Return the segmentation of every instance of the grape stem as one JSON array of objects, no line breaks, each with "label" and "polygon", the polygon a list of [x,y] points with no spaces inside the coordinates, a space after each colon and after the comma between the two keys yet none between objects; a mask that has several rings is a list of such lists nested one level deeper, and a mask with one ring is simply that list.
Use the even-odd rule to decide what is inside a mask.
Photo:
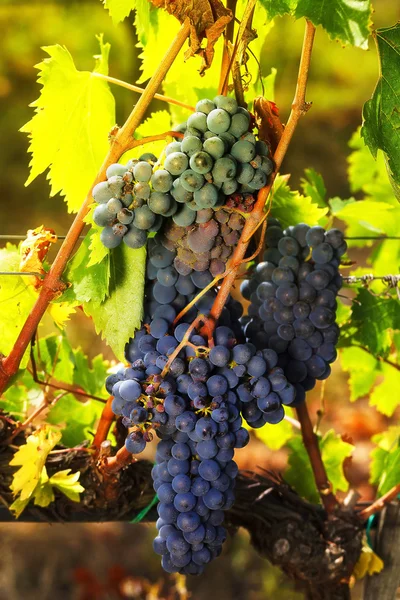
[{"label": "grape stem", "polygon": [[398,484],[381,497],[374,501],[371,505],[364,509],[358,515],[363,519],[367,520],[371,516],[383,510],[384,507],[392,501],[395,500],[400,493],[400,484]]},{"label": "grape stem", "polygon": [[235,16],[237,0],[227,0],[227,7],[232,13],[232,20],[227,24],[224,36],[224,42],[222,60],[221,66],[220,77],[218,88],[218,94],[222,94],[226,95],[227,91],[228,81],[227,74],[229,73],[230,59],[230,46],[232,43],[234,34]]},{"label": "grape stem", "polygon": [[328,479],[325,467],[323,463],[319,447],[318,438],[313,429],[306,402],[302,402],[296,409],[297,415],[300,423],[303,442],[309,457],[314,477],[315,482],[325,509],[330,514],[338,505],[337,499],[333,493],[331,484]]},{"label": "grape stem", "polygon": [[92,446],[96,449],[97,455],[101,449],[101,444],[106,440],[110,430],[115,418],[114,414],[111,407],[113,399],[111,395],[107,401],[102,411],[100,418],[92,444]]},{"label": "grape stem", "polygon": [[[145,89],[116,78],[105,75],[100,73],[94,72],[92,75],[108,82],[138,93],[143,95]],[[158,100],[184,108],[194,113],[195,108],[171,97],[157,93],[154,95],[154,99]]]},{"label": "grape stem", "polygon": [[0,361],[0,394],[4,391],[10,379],[17,371],[22,358],[49,304],[64,285],[61,279],[62,274],[85,225],[84,219],[92,202],[92,190],[95,185],[105,179],[108,166],[118,161],[121,156],[130,146],[133,134],[141,122],[151,101],[154,97],[161,83],[187,39],[190,31],[190,22],[186,19],[139,99],[123,126],[112,135],[110,149],[67,235],[49,271],[43,281],[43,285],[37,300],[25,322],[19,335],[9,355]]},{"label": "grape stem", "polygon": [[136,460],[130,452],[129,453],[124,445],[114,456],[106,458],[103,465],[101,469],[102,473],[105,473],[109,475],[118,473],[121,469],[127,466]]}]

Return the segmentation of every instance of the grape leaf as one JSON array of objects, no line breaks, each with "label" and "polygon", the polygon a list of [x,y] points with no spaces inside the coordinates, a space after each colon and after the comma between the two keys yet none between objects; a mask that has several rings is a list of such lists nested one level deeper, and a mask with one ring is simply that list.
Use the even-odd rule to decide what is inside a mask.
[{"label": "grape leaf", "polygon": [[325,29],[331,39],[338,39],[345,44],[350,44],[364,49],[368,49],[368,37],[370,33],[371,22],[370,17],[372,8],[370,0],[355,0],[351,2],[347,0],[331,0],[327,3],[314,0],[260,0],[268,13],[270,19],[287,14],[291,14],[297,18],[305,17],[311,21],[315,26],[320,25]]},{"label": "grape leaf", "polygon": [[125,19],[136,6],[136,0],[103,0],[104,6],[109,12],[114,24],[117,24]]},{"label": "grape leaf", "polygon": [[341,364],[344,371],[348,372],[349,376],[350,400],[354,401],[363,396],[367,395],[370,391],[375,381],[378,374],[376,370],[379,363],[372,355],[363,349],[356,346],[341,349],[340,356]]},{"label": "grape leaf", "polygon": [[[28,285],[30,277],[26,276],[8,275],[2,275],[0,278],[0,354],[7,355],[12,348],[24,322],[30,313],[37,296],[34,286]],[[4,248],[0,249],[0,271],[9,272],[19,272],[20,255],[18,249],[10,243]],[[25,367],[29,359],[29,349],[23,357],[21,364],[21,368]]]},{"label": "grape leaf", "polygon": [[110,365],[108,361],[104,360],[102,355],[97,355],[90,362],[87,356],[83,353],[82,348],[73,349],[73,358],[74,368],[73,383],[89,394],[100,397],[107,398],[108,394],[105,389],[105,380],[107,376],[107,372]]},{"label": "grape leaf", "polygon": [[[320,501],[319,494],[316,487],[309,458],[301,437],[298,435],[289,440],[288,445],[290,452],[288,461],[289,467],[285,473],[285,479],[298,493],[312,502],[317,503]],[[337,435],[333,430],[329,430],[319,441],[323,461],[327,472],[328,480],[331,482],[333,491],[347,491],[349,485],[344,475],[343,466],[345,459],[350,457],[353,451],[354,446],[351,444],[342,440],[341,436]]]},{"label": "grape leaf", "polygon": [[348,228],[347,235],[352,236],[370,235],[372,231],[375,234],[397,235],[398,231],[398,227],[397,223],[400,218],[400,208],[398,204],[396,205],[373,200],[369,200],[355,201],[354,199],[346,200],[335,199],[330,200],[332,214],[339,219],[345,222]]},{"label": "grape leaf", "polygon": [[84,311],[92,317],[97,333],[101,332],[103,337],[111,347],[119,360],[124,360],[124,348],[127,341],[140,326],[143,313],[143,304],[145,273],[146,249],[142,248],[135,250],[128,248],[124,243],[110,252],[110,279],[109,296],[101,303],[92,301],[84,305]]},{"label": "grape leaf", "polygon": [[90,302],[88,301],[102,302],[105,298],[108,292],[108,287],[110,275],[110,264],[108,250],[102,260],[95,264],[88,264],[89,249],[92,243],[94,236],[100,236],[97,228],[94,230],[90,230],[86,235],[74,257],[68,263],[62,278],[72,286],[59,298],[63,301],[69,301]]},{"label": "grape leaf", "polygon": [[73,395],[69,394],[60,399],[51,409],[47,417],[47,422],[60,428],[60,435],[63,445],[69,447],[73,447],[90,438],[95,424],[99,419],[104,406],[102,402],[93,399],[82,402],[78,401]]},{"label": "grape leaf", "polygon": [[[152,22],[152,26],[147,33],[147,38],[146,43],[142,43],[139,39],[138,47],[143,49],[139,57],[142,62],[140,68],[142,73],[137,83],[144,83],[151,77],[158,66],[159,66],[160,58],[164,56],[180,27],[179,22],[174,17],[163,10],[157,10]],[[174,63],[183,63],[183,54],[180,54]]]},{"label": "grape leaf", "polygon": [[352,310],[351,321],[349,326],[351,329],[351,342],[356,343],[367,348],[375,356],[385,356],[389,349],[391,341],[389,330],[396,330],[400,329],[400,304],[396,299],[373,296],[367,289],[359,288],[358,293],[353,303]]},{"label": "grape leaf", "polygon": [[365,103],[363,111],[363,123],[361,134],[375,158],[379,149],[384,152],[387,163],[389,176],[393,179],[395,191],[397,195],[400,182],[400,81],[399,75],[400,53],[400,24],[391,27],[377,30],[375,35],[380,61],[380,75],[372,98]]},{"label": "grape leaf", "polygon": [[348,174],[351,192],[355,192],[362,191],[369,197],[375,201],[384,202],[396,205],[397,201],[395,197],[388,177],[383,153],[379,150],[375,160],[360,134],[360,128],[353,135],[349,143],[350,148],[354,151],[348,156]]},{"label": "grape leaf", "polygon": [[400,426],[392,426],[386,431],[376,435],[372,439],[373,443],[377,446],[371,453],[370,482],[378,487],[378,494],[383,495],[400,482]]},{"label": "grape leaf", "polygon": [[0,406],[3,411],[9,414],[17,420],[22,421],[26,418],[29,407],[32,405],[38,406],[43,398],[43,392],[33,378],[29,371],[24,369],[19,371],[12,384],[0,397]]},{"label": "grape leaf", "polygon": [[354,577],[357,579],[361,579],[368,575],[372,575],[381,572],[384,567],[384,564],[380,557],[375,553],[369,545],[367,541],[366,536],[364,536],[363,543],[361,549],[361,553],[355,566],[352,575]]},{"label": "grape leaf", "polygon": [[[38,81],[42,86],[40,98],[31,104],[35,109],[35,115],[21,130],[29,135],[30,139],[29,151],[32,155],[30,166],[31,170],[26,186],[49,167],[48,177],[51,183],[51,197],[59,192],[65,196],[69,212],[76,212],[80,207],[109,148],[108,134],[115,122],[115,103],[107,83],[87,71],[78,71],[68,50],[58,45],[45,47],[49,57],[37,66],[40,72]],[[110,45],[103,43],[101,36],[99,40],[101,54],[96,63],[95,72],[106,74],[108,70],[107,64]]]},{"label": "grape leaf", "polygon": [[328,213],[328,208],[321,208],[314,202],[310,196],[304,196],[297,191],[292,191],[287,182],[287,176],[278,175],[275,181],[272,192],[272,203],[271,216],[278,219],[284,227],[303,222],[309,225],[315,225]]},{"label": "grape leaf", "polygon": [[301,179],[301,185],[302,189],[306,196],[311,197],[312,201],[319,206],[323,208],[327,206],[326,196],[327,192],[322,175],[321,175],[311,168],[305,170],[305,177]]},{"label": "grape leaf", "polygon": [[80,493],[84,492],[84,487],[79,483],[80,473],[79,471],[75,473],[71,473],[71,469],[66,469],[58,472],[51,476],[49,480],[49,484],[54,487],[60,491],[72,501],[76,502],[80,502]]},{"label": "grape leaf", "polygon": [[19,496],[20,500],[24,500],[30,498],[40,479],[48,454],[56,445],[60,440],[61,434],[53,431],[47,425],[37,430],[27,438],[26,444],[20,446],[10,462],[10,466],[21,466],[14,474],[10,488],[15,496]]},{"label": "grape leaf", "polygon": [[72,349],[65,335],[51,335],[46,337],[40,338],[35,354],[38,371],[42,371],[45,375],[49,375],[60,381],[70,384],[73,380],[73,373],[74,367],[72,361]]},{"label": "grape leaf", "polygon": [[385,363],[381,363],[380,368],[383,379],[382,383],[374,388],[370,397],[370,402],[371,406],[376,406],[377,410],[386,416],[391,417],[396,409],[400,404],[400,397],[398,393],[396,393],[400,388],[400,371],[395,367]]}]

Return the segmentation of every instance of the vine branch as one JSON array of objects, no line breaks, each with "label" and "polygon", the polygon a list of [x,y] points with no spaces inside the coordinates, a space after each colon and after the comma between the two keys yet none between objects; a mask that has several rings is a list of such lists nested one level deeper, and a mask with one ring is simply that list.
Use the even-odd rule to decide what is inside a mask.
[{"label": "vine branch", "polygon": [[107,167],[118,160],[132,141],[132,135],[142,120],[149,105],[161,83],[188,37],[190,29],[189,21],[185,20],[176,36],[125,123],[112,140],[110,149],[66,237],[48,273],[44,279],[42,288],[38,298],[27,319],[9,355],[1,360],[0,367],[0,393],[3,392],[9,380],[17,371],[21,360],[49,304],[63,285],[60,279],[67,263],[79,238],[85,225],[84,218],[87,214],[92,200],[92,190],[95,185],[105,179]]},{"label": "vine branch", "polygon": [[332,491],[332,487],[328,479],[325,467],[322,460],[317,437],[313,429],[306,402],[302,402],[296,409],[298,419],[300,423],[303,442],[308,454],[313,472],[315,482],[325,508],[328,513],[333,511],[338,505],[337,500]]},{"label": "vine branch", "polygon": [[360,517],[366,520],[371,516],[383,510],[385,506],[397,498],[400,493],[400,484],[398,484],[381,497],[376,500],[368,507],[362,510],[359,514]]}]

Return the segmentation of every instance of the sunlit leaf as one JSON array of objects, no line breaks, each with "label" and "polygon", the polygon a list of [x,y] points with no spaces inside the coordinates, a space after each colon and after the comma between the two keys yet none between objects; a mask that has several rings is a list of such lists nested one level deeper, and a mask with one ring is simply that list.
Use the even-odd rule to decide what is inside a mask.
[{"label": "sunlit leaf", "polygon": [[[32,155],[31,170],[27,185],[48,168],[48,175],[51,185],[51,196],[59,192],[66,197],[69,212],[76,212],[80,207],[109,148],[108,134],[115,121],[115,112],[114,99],[106,83],[88,71],[78,71],[66,47],[55,45],[44,48],[49,57],[37,66],[40,72],[38,81],[42,86],[40,98],[31,104],[35,109],[35,115],[21,130],[29,135],[30,139],[29,151]],[[106,74],[110,45],[105,43],[99,38],[101,54],[94,71]]]},{"label": "sunlit leaf", "polygon": [[361,549],[361,553],[355,566],[353,572],[353,576],[357,579],[361,579],[368,575],[372,575],[381,572],[384,567],[384,563],[376,553],[372,549],[367,542],[366,537],[364,537],[363,542]]},{"label": "sunlit leaf", "polygon": [[278,175],[273,186],[271,216],[278,219],[284,227],[304,222],[310,225],[315,225],[328,213],[328,208],[321,208],[314,202],[310,196],[303,196],[300,192],[291,190],[287,182],[287,177]]},{"label": "sunlit leaf", "polygon": [[136,6],[136,0],[103,0],[104,6],[109,12],[114,24],[116,24],[124,20],[131,12]]}]

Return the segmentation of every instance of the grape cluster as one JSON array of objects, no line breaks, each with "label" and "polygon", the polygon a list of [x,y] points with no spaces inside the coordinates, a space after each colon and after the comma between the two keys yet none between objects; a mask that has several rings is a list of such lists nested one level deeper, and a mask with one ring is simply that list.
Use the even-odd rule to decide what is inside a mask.
[{"label": "grape cluster", "polygon": [[235,99],[218,95],[213,101],[205,99],[197,103],[196,110],[180,128],[184,139],[168,143],[159,160],[152,154],[146,154],[137,159],[130,160],[126,165],[111,164],[106,171],[107,180],[96,185],[93,190],[93,198],[98,204],[93,213],[93,221],[103,229],[100,236],[103,244],[108,248],[117,247],[122,241],[132,248],[139,248],[145,245],[148,232],[159,231],[164,219],[170,217],[177,226],[185,227],[191,225],[199,218],[198,213],[208,213],[224,205],[246,213],[252,210],[257,191],[266,184],[273,167],[268,147],[263,141],[257,141],[251,130],[252,118],[248,111],[238,106]]},{"label": "grape cluster", "polygon": [[206,99],[200,100],[196,106],[196,110],[179,129],[185,134],[181,142],[173,142],[166,147],[165,153],[164,168],[175,177],[171,193],[175,200],[184,204],[180,216],[173,219],[181,225],[190,225],[195,219],[195,213],[200,210],[219,207],[225,204],[231,207],[236,207],[245,212],[249,212],[255,200],[254,194],[267,183],[268,178],[273,170],[273,164],[268,156],[269,150],[265,143],[257,140],[251,131],[252,121],[250,113],[245,109],[238,106],[235,99],[218,95],[213,101]]},{"label": "grape cluster", "polygon": [[305,398],[305,392],[313,388],[316,381],[327,378],[331,372],[330,365],[336,358],[336,345],[339,335],[339,328],[335,322],[337,305],[336,297],[343,282],[339,273],[340,258],[348,249],[342,232],[337,229],[326,231],[320,226],[310,227],[305,224],[299,224],[283,230],[278,221],[272,218],[268,223],[266,238],[267,249],[263,257],[263,261],[256,266],[252,278],[243,282],[241,288],[242,295],[250,301],[249,316],[244,319],[246,337],[259,349],[273,349],[279,356],[279,364],[288,380],[296,386],[296,403]]},{"label": "grape cluster", "polygon": [[115,163],[109,166],[106,172],[107,181],[98,183],[93,189],[93,198],[98,204],[93,213],[93,220],[99,226],[104,228],[100,235],[101,242],[108,248],[116,248],[122,241],[131,248],[139,248],[145,245],[147,240],[147,232],[154,232],[159,230],[165,217],[171,216],[177,209],[176,203],[167,192],[171,189],[173,181],[171,175],[163,169],[155,167],[157,159],[153,154],[146,154],[137,159],[132,159],[125,165]]}]

